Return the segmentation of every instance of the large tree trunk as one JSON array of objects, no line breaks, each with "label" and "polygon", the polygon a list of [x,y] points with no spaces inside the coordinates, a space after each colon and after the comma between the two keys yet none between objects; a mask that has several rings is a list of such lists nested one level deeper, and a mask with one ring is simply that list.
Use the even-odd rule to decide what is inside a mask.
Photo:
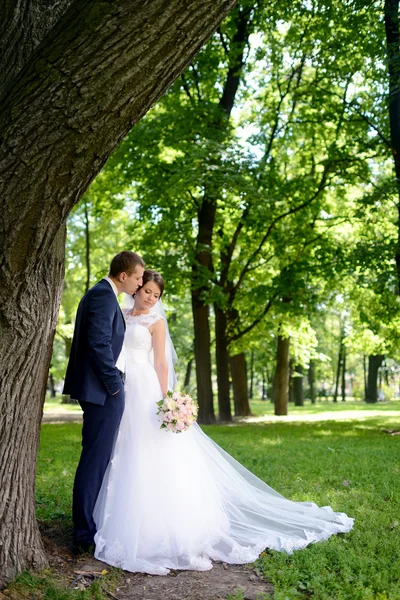
[{"label": "large tree trunk", "polygon": [[216,304],[214,307],[215,314],[216,352],[216,360],[218,395],[219,417],[220,421],[232,421],[230,398],[229,362],[228,344],[226,333],[227,323],[226,314]]},{"label": "large tree trunk", "polygon": [[230,366],[232,378],[233,392],[234,396],[235,416],[251,416],[251,411],[249,401],[247,379],[247,372],[245,355],[243,352],[230,357]]},{"label": "large tree trunk", "polygon": [[[40,45],[32,52],[18,54],[25,67],[17,60],[6,73],[4,91],[0,104],[1,145],[0,150],[0,336],[2,343],[0,350],[0,421],[0,586],[19,572],[33,566],[42,567],[46,562],[34,514],[35,463],[43,401],[62,285],[63,261],[61,249],[66,217],[119,142],[184,69],[232,6],[235,0],[187,0],[156,0],[144,3],[138,0],[114,0],[110,2],[80,0],[67,9],[48,34],[46,28],[51,19],[43,19],[44,34],[35,38],[35,32],[28,31],[24,39],[41,39]],[[9,17],[12,3],[6,2],[0,8],[0,22]],[[25,13],[38,8],[35,2],[26,2]],[[68,3],[60,1],[54,14],[60,14]],[[198,322],[196,332],[197,339],[203,335]]]},{"label": "large tree trunk", "polygon": [[34,50],[45,37],[69,6],[72,4],[73,0],[20,0],[16,2],[3,2],[1,7],[0,32],[0,96],[6,89],[8,84],[24,66],[30,58]]},{"label": "large tree trunk", "polygon": [[209,307],[204,298],[204,293],[208,289],[209,281],[204,284],[204,277],[205,271],[212,275],[212,257],[211,252],[213,231],[216,209],[216,202],[203,200],[198,212],[198,231],[195,256],[192,266],[192,307],[194,327],[194,352],[196,367],[197,395],[199,406],[199,422],[206,424],[215,422],[213,403],[211,360],[211,340],[209,320]]},{"label": "large tree trunk", "polygon": [[289,378],[289,354],[290,338],[284,338],[279,335],[278,338],[276,371],[274,381],[274,393],[275,415],[282,416],[288,414]]},{"label": "large tree trunk", "polygon": [[304,400],[303,377],[304,374],[302,365],[296,365],[294,371],[296,376],[292,378],[293,392],[295,406],[304,406]]},{"label": "large tree trunk", "polygon": [[391,144],[398,197],[397,210],[398,212],[397,225],[398,232],[395,256],[396,262],[398,286],[397,292],[400,293],[400,44],[399,21],[399,0],[385,0],[384,8],[387,51],[387,61],[389,76],[389,97],[388,101]]},{"label": "large tree trunk", "polygon": [[65,236],[63,227],[58,234],[46,259],[27,274],[17,296],[12,321],[9,306],[8,318],[1,321],[2,352],[1,356],[2,373],[8,375],[0,380],[1,411],[0,416],[0,480],[1,484],[0,505],[0,587],[26,567],[43,568],[47,562],[36,521],[34,496],[35,490],[36,462],[42,413],[53,340],[61,297],[64,263]]},{"label": "large tree trunk", "polygon": [[[228,123],[234,105],[242,74],[244,63],[244,55],[249,35],[249,27],[253,6],[239,3],[232,22],[232,34],[229,38],[229,44],[224,43],[224,48],[227,53],[228,67],[219,102],[219,111],[213,114],[209,127],[218,133],[218,143],[223,147],[223,142],[230,130]],[[230,398],[229,377],[229,363],[227,329],[228,312],[225,306],[221,307],[216,301],[214,305],[215,309],[216,345],[216,360],[218,387],[219,418],[223,421],[232,421]],[[209,239],[206,243],[210,254],[208,266],[209,278],[214,280],[214,275],[211,255],[217,205],[221,192],[218,185],[205,190],[202,202],[202,210],[206,209],[208,213]],[[229,298],[231,286],[229,279],[230,256],[224,244],[221,250],[221,273],[218,283],[225,295],[225,299]],[[204,271],[202,275],[203,285],[203,296],[207,294],[209,281],[205,280]],[[199,236],[200,234],[200,219],[199,221]],[[217,140],[215,137],[214,144]]]},{"label": "large tree trunk", "polygon": [[368,377],[367,386],[366,403],[376,403],[378,400],[378,375],[379,369],[384,359],[384,355],[370,355],[368,358]]}]

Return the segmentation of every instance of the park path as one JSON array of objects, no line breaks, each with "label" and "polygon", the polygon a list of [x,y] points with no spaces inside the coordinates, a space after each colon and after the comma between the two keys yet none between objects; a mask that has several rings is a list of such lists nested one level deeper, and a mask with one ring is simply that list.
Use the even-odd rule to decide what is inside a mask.
[{"label": "park path", "polygon": [[[234,419],[234,424],[238,422],[245,423],[264,423],[304,421],[311,422],[335,420],[355,420],[359,421],[371,418],[384,417],[400,417],[400,410],[386,410],[372,409],[363,411],[358,410],[332,411],[327,411],[314,414],[308,414],[301,415],[297,414],[284,416],[266,415]],[[82,412],[78,410],[72,411],[61,406],[58,408],[53,408],[45,411],[43,416],[42,423],[55,423],[74,422],[78,423],[82,422]]]}]

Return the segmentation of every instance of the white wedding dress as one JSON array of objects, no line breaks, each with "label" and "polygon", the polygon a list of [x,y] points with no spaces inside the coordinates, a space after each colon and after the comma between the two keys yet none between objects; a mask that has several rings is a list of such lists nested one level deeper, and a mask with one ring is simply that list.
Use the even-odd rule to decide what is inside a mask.
[{"label": "white wedding dress", "polygon": [[112,456],[95,506],[94,517],[97,527],[95,557],[109,564],[129,571],[165,575],[172,569],[208,570],[212,568],[212,560],[235,564],[253,562],[265,548],[289,552],[328,538],[333,534],[351,531],[353,519],[328,507],[319,508],[313,503],[287,500],[250,472],[217,445],[195,424],[185,432],[176,434],[160,428],[155,403],[161,399],[160,383],[152,364],[152,337],[148,329],[161,315],[151,313],[138,316],[127,316],[125,346],[127,370],[125,388],[125,408]]}]

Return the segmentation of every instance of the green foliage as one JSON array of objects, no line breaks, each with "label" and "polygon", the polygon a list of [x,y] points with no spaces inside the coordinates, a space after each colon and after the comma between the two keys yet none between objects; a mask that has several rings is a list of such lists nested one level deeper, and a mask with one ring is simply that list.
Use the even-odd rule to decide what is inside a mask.
[{"label": "green foliage", "polygon": [[[380,352],[397,361],[400,326],[394,258],[397,239],[396,185],[393,181],[387,110],[387,79],[382,6],[374,0],[370,3],[333,1],[258,3],[242,0],[169,91],[121,143],[70,218],[68,227],[66,280],[52,363],[53,377],[59,381],[64,373],[76,307],[86,288],[106,273],[111,256],[124,247],[141,252],[149,266],[162,272],[167,282],[165,301],[179,358],[180,382],[193,352],[193,329],[190,304],[190,289],[200,288],[203,302],[220,306],[227,315],[230,352],[253,351],[258,372],[272,374],[278,328],[291,336],[292,362],[307,367],[313,358],[318,376],[328,388],[335,373],[342,323],[346,323],[345,345],[351,354],[347,365],[356,375],[356,386],[362,394],[362,355]],[[197,246],[200,210],[206,203],[216,208],[211,247]],[[231,112],[225,110],[232,68],[239,81]],[[211,251],[211,267],[199,266],[194,257],[197,250]],[[237,31],[247,21],[247,37],[240,42]]]}]

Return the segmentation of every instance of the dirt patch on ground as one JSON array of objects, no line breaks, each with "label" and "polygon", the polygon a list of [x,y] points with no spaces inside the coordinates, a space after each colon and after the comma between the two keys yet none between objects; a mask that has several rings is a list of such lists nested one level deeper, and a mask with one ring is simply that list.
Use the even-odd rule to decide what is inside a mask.
[{"label": "dirt patch on ground", "polygon": [[[64,583],[66,588],[82,590],[89,586],[97,579],[101,579],[104,598],[115,600],[223,600],[236,597],[247,600],[265,600],[273,597],[273,587],[254,572],[250,567],[242,565],[228,565],[224,563],[215,563],[213,569],[205,572],[187,571],[172,571],[168,576],[157,576],[121,571],[117,577],[114,576],[111,584],[105,571],[111,572],[110,567],[88,555],[76,557],[71,553],[70,541],[64,524],[50,526],[41,523],[41,530],[46,550],[48,554],[51,568]],[[238,594],[238,590],[242,590],[242,595]]]},{"label": "dirt patch on ground", "polygon": [[122,600],[159,600],[163,599],[174,600],[188,599],[193,600],[217,600],[226,599],[228,595],[235,596],[238,590],[242,590],[242,597],[247,600],[259,600],[272,597],[272,586],[261,579],[251,570],[244,566],[230,565],[215,563],[213,569],[205,572],[179,571],[164,577],[147,576],[138,574],[132,575],[125,588],[120,587],[120,591],[115,593]]}]

